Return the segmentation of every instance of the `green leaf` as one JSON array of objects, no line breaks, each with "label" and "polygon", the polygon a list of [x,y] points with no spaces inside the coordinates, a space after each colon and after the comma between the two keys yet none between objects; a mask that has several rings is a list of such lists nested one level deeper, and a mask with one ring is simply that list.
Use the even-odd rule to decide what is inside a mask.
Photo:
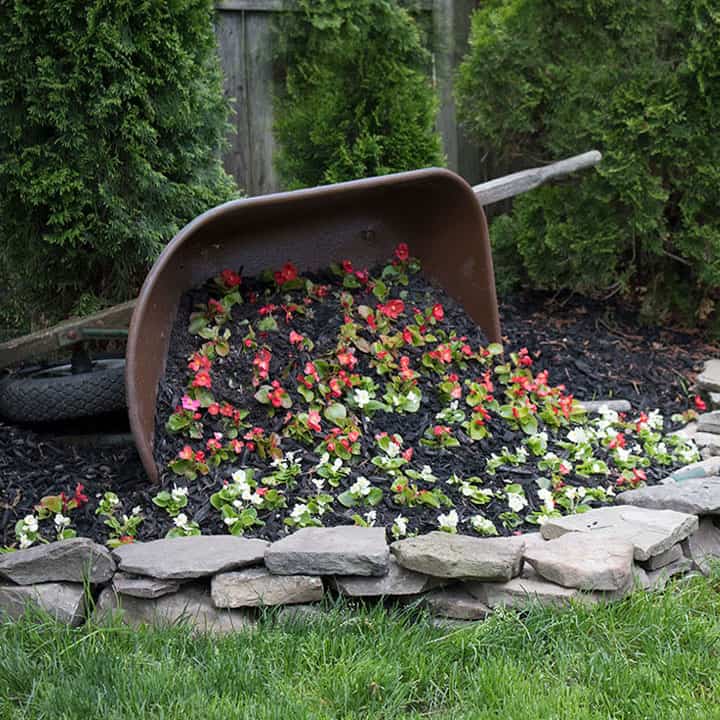
[{"label": "green leaf", "polygon": [[336,425],[342,425],[347,418],[347,409],[342,403],[333,403],[325,409],[324,414],[325,417]]},{"label": "green leaf", "polygon": [[354,497],[349,491],[346,491],[341,494],[337,498],[340,503],[344,506],[349,508],[357,505],[358,501]]},{"label": "green leaf", "polygon": [[257,326],[259,330],[265,332],[274,331],[278,331],[278,325],[276,319],[271,315],[269,315],[260,320]]}]

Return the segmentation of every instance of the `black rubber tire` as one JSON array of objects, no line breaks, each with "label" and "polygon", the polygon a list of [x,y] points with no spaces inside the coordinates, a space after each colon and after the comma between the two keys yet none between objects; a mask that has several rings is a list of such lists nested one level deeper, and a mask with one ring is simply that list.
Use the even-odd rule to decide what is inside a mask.
[{"label": "black rubber tire", "polygon": [[41,423],[95,416],[124,409],[126,404],[124,372],[125,364],[124,358],[106,358],[93,361],[92,371],[72,375],[69,363],[32,368],[18,372],[0,382],[0,416],[14,423]]}]

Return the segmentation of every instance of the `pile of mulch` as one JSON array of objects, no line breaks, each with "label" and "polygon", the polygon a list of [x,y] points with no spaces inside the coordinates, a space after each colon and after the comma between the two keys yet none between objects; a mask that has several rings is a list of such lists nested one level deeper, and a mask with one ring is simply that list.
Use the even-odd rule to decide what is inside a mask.
[{"label": "pile of mulch", "polygon": [[[639,324],[632,309],[617,303],[600,303],[577,297],[561,301],[546,295],[528,294],[512,296],[501,302],[501,318],[507,349],[529,348],[538,368],[549,368],[551,383],[565,383],[577,398],[626,398],[639,410],[659,409],[667,416],[688,408],[688,390],[706,358],[718,355],[718,346],[706,343],[700,334],[676,329],[646,327]],[[32,511],[34,504],[44,495],[65,492],[71,494],[78,482],[83,484],[91,502],[73,513],[73,523],[80,534],[103,542],[108,535],[94,514],[98,496],[110,489],[121,495],[126,511],[139,504],[146,519],[137,536],[143,541],[163,536],[172,523],[151,501],[158,489],[149,487],[135,450],[132,446],[109,448],[67,445],[55,438],[65,433],[63,427],[46,430],[40,435],[29,429],[0,424],[0,547],[15,541],[14,528],[16,521]],[[216,520],[217,512],[206,503],[191,497],[188,513],[202,525],[204,532],[225,532]],[[205,499],[216,486],[212,478],[200,478],[196,484]],[[166,484],[178,480],[166,474]]]}]

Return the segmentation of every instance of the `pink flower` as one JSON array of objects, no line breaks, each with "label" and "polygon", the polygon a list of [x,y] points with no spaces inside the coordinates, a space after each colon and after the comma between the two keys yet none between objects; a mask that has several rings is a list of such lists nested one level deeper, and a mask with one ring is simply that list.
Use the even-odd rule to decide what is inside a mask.
[{"label": "pink flower", "polygon": [[293,330],[291,330],[289,334],[289,340],[292,345],[298,344],[298,345],[302,343],[304,339],[303,335],[300,334]]},{"label": "pink flower", "polygon": [[178,455],[180,459],[187,460],[193,460],[193,450],[189,445],[185,445]]},{"label": "pink flower", "polygon": [[192,411],[196,411],[200,407],[200,403],[198,400],[194,400],[187,395],[182,396],[182,406],[184,410]]},{"label": "pink flower", "polygon": [[706,411],[707,407],[706,403],[704,401],[701,397],[696,395],[693,400],[696,409],[702,412]]},{"label": "pink flower", "polygon": [[444,318],[444,310],[442,304],[435,304],[432,309],[432,315],[435,319],[439,321]]},{"label": "pink flower", "polygon": [[220,407],[218,403],[213,403],[208,406],[207,410],[210,415],[214,416],[218,415],[220,411]]},{"label": "pink flower", "polygon": [[209,374],[206,370],[202,370],[198,372],[193,380],[192,385],[194,387],[198,387],[211,388],[212,382]]},{"label": "pink flower", "polygon": [[308,418],[307,422],[308,428],[316,432],[321,432],[321,418],[319,412],[314,410],[310,410],[308,414]]}]

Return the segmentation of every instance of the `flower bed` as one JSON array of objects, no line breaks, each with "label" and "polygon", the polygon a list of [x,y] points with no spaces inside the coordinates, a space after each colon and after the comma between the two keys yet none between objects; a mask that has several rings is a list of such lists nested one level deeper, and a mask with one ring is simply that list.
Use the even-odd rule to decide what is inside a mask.
[{"label": "flower bed", "polygon": [[41,511],[19,521],[18,542],[26,544],[73,533],[67,518],[84,534],[113,545],[141,538],[229,532],[273,540],[306,525],[372,524],[386,527],[390,539],[437,529],[474,535],[508,534],[536,528],[549,518],[613,501],[615,491],[658,480],[697,457],[693,446],[663,435],[670,425],[656,412],[605,415],[590,420],[567,388],[552,385],[547,371],[536,371],[537,358],[525,349],[504,355],[500,346],[489,345],[460,307],[421,276],[402,246],[393,262],[372,275],[344,263],[331,270],[302,278],[291,265],[259,278],[244,278],[230,270],[184,297],[174,329],[167,371],[158,396],[157,461],[165,468],[161,492],[126,493],[118,486],[91,500],[92,510],[74,501],[71,483],[65,495],[40,502]]}]

